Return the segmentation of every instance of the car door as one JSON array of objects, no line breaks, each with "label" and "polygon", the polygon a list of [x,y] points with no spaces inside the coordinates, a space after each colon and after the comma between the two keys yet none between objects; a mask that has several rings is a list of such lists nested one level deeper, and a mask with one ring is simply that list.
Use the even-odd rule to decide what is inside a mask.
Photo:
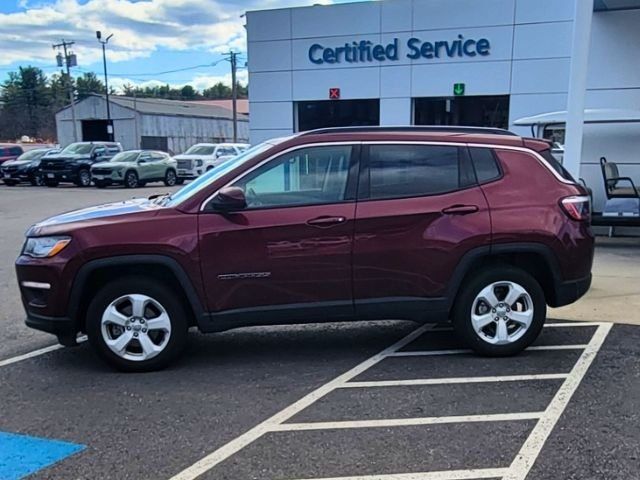
[{"label": "car door", "polygon": [[425,319],[430,310],[435,316],[438,310],[444,308],[447,289],[454,271],[464,254],[472,248],[490,244],[491,229],[487,202],[476,180],[466,147],[431,144],[390,144],[370,144],[363,149],[363,161],[356,217],[354,244],[354,295],[356,312],[363,316],[392,316],[399,318]]},{"label": "car door", "polygon": [[137,168],[138,178],[141,180],[149,180],[156,177],[155,172],[155,168],[153,158],[149,152],[141,152],[137,159]]},{"label": "car door", "polygon": [[329,144],[324,146],[300,147],[271,159],[232,183],[246,191],[247,206],[244,210],[226,214],[203,211],[199,216],[199,238],[202,272],[210,311],[220,313],[240,313],[242,320],[249,322],[253,311],[259,324],[271,321],[308,320],[353,314],[351,264],[355,203],[356,171],[359,146],[348,144]]}]

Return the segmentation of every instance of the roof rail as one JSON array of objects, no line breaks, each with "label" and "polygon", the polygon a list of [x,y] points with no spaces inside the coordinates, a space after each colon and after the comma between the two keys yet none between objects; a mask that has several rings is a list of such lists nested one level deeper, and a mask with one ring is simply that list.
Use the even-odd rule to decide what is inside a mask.
[{"label": "roof rail", "polygon": [[487,134],[511,136],[518,136],[517,134],[505,129],[485,127],[465,126],[350,126],[348,127],[337,127],[323,128],[301,132],[299,135],[314,135],[340,133],[384,132],[442,132],[471,134]]}]

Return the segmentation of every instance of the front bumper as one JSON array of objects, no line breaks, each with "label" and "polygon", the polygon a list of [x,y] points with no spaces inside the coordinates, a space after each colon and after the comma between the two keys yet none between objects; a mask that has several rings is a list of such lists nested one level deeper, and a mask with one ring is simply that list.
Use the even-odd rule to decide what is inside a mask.
[{"label": "front bumper", "polygon": [[204,173],[203,167],[191,170],[178,169],[177,173],[177,177],[181,179],[193,179],[197,178],[203,173]]},{"label": "front bumper", "polygon": [[7,180],[16,180],[20,181],[29,180],[31,176],[30,172],[26,169],[11,170],[11,171],[4,169],[0,169],[0,179]]},{"label": "front bumper", "polygon": [[575,280],[563,282],[557,287],[554,304],[550,306],[555,308],[567,305],[573,303],[583,296],[589,290],[592,280],[592,273],[583,278]]},{"label": "front bumper", "polygon": [[73,182],[78,181],[78,176],[76,171],[72,170],[57,170],[53,171],[47,170],[42,170],[42,177],[44,181]]},{"label": "front bumper", "polygon": [[76,337],[77,335],[75,323],[70,319],[66,317],[51,317],[40,315],[27,311],[27,317],[25,322],[28,327],[48,333],[56,335],[60,344],[67,346],[71,346],[76,344]]}]

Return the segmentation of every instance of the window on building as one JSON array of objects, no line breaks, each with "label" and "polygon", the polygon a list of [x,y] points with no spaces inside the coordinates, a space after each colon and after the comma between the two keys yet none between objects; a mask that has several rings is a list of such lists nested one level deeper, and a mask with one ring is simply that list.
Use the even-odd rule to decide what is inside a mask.
[{"label": "window on building", "polygon": [[509,110],[509,95],[501,96],[474,96],[419,98],[414,99],[414,117],[416,125],[474,126],[481,127],[508,128]]}]

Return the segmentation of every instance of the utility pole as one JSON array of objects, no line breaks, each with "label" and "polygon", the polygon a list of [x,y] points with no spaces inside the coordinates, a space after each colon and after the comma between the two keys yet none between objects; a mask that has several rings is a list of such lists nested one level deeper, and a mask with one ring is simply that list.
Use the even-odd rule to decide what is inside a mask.
[{"label": "utility pole", "polygon": [[228,54],[231,65],[232,87],[232,100],[233,122],[233,142],[237,143],[238,134],[237,129],[237,83],[236,79],[237,61],[237,57],[238,53],[231,51]]},{"label": "utility pole", "polygon": [[110,112],[109,90],[108,83],[108,79],[106,59],[106,44],[108,43],[109,39],[113,37],[113,34],[109,35],[105,40],[102,40],[102,36],[101,31],[96,31],[96,36],[98,40],[102,45],[103,61],[104,74],[105,82],[106,100],[107,122],[107,131],[110,141],[114,141],[114,132]]},{"label": "utility pole", "polygon": [[79,137],[77,128],[73,87],[70,72],[70,67],[77,66],[77,60],[76,55],[68,51],[66,47],[71,47],[76,42],[66,42],[63,38],[61,44],[53,44],[53,50],[63,48],[64,55],[64,59],[60,53],[56,56],[58,66],[61,67],[65,64],[67,77],[69,98],[71,107],[73,127],[74,142],[77,142]]}]

